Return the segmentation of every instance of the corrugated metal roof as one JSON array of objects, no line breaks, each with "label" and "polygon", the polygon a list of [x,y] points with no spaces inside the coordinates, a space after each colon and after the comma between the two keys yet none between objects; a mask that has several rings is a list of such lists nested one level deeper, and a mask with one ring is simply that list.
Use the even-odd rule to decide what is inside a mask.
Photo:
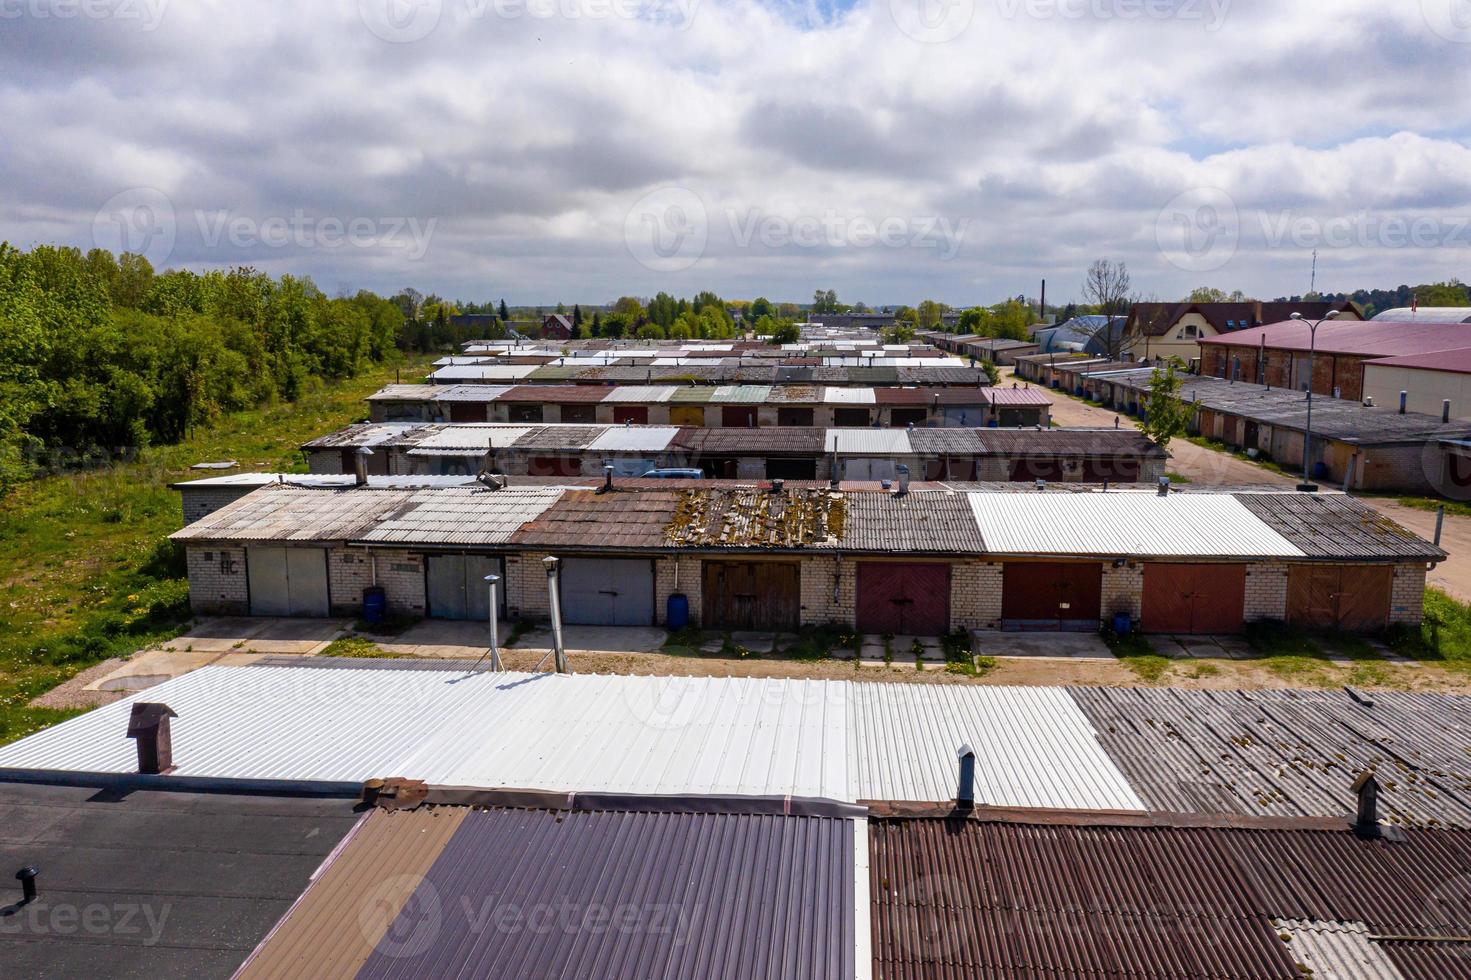
[{"label": "corrugated metal roof", "polygon": [[1278,919],[1273,921],[1296,963],[1302,966],[1306,975],[1323,980],[1409,980],[1395,966],[1385,950],[1372,941],[1367,927],[1363,923],[1325,922],[1291,919]]},{"label": "corrugated metal roof", "polygon": [[332,542],[360,538],[394,515],[417,493],[441,494],[451,492],[453,488],[419,491],[393,489],[301,487],[275,484],[260,488],[222,507],[171,535],[174,540],[197,541],[234,541]]},{"label": "corrugated metal roof", "polygon": [[988,454],[1011,456],[1044,457],[1067,456],[1166,458],[1167,454],[1137,428],[1096,430],[1078,429],[991,429],[977,430]]},{"label": "corrugated metal roof", "polygon": [[907,430],[899,429],[836,428],[827,430],[825,451],[845,455],[910,455],[914,453]]},{"label": "corrugated metal roof", "polygon": [[672,403],[687,404],[702,404],[710,402],[714,397],[715,389],[708,386],[698,386],[688,385],[675,389],[668,400]]},{"label": "corrugated metal roof", "polygon": [[977,493],[968,495],[989,553],[1020,555],[1030,554],[1165,557],[1303,557],[1303,553],[1231,496],[1130,492],[1103,494],[1051,494]]},{"label": "corrugated metal roof", "polygon": [[665,530],[680,502],[680,492],[671,490],[604,494],[584,492],[569,493],[514,535],[512,541],[521,546],[548,548],[660,548],[664,546]]},{"label": "corrugated metal roof", "polygon": [[1410,532],[1375,510],[1346,495],[1332,494],[1277,493],[1273,494],[1243,494],[1236,497],[1242,505],[1310,557],[1335,558],[1356,558],[1393,556],[1424,561],[1443,561],[1447,553]]},{"label": "corrugated metal roof", "polygon": [[620,386],[608,390],[604,400],[608,402],[628,402],[661,403],[668,401],[676,389],[668,386]]},{"label": "corrugated metal roof", "polygon": [[516,441],[512,448],[519,450],[535,451],[584,449],[608,430],[611,426],[601,425],[575,425],[565,424],[561,425],[536,427]]},{"label": "corrugated metal roof", "polygon": [[400,439],[422,428],[425,422],[385,422],[381,423],[356,423],[338,431],[318,438],[304,444],[302,448],[309,451],[378,446]]},{"label": "corrugated metal roof", "polygon": [[419,440],[407,453],[412,456],[430,456],[450,454],[482,454],[489,449],[507,448],[538,427],[530,426],[463,423],[445,426]]},{"label": "corrugated metal roof", "polygon": [[388,543],[494,545],[507,543],[523,524],[536,518],[559,499],[564,491],[557,488],[510,488],[495,491],[481,486],[449,489],[416,491],[390,516],[355,539],[371,543]]},{"label": "corrugated metal roof", "polygon": [[999,407],[1038,407],[1052,405],[1052,400],[1042,388],[1010,388],[994,387],[981,389],[990,403]]},{"label": "corrugated metal roof", "polygon": [[826,404],[834,404],[871,405],[876,403],[876,398],[872,389],[866,388],[857,388],[851,389],[828,387],[823,390],[823,399]]},{"label": "corrugated metal roof", "polygon": [[817,456],[824,452],[825,429],[810,427],[766,427],[762,428],[684,428],[671,443],[671,447],[698,453],[717,455],[785,454]]},{"label": "corrugated metal roof", "polygon": [[681,431],[676,427],[642,426],[616,426],[608,429],[589,444],[588,451],[633,452],[661,452],[668,448],[670,441]]},{"label": "corrugated metal roof", "polygon": [[[766,980],[844,980],[854,977],[854,821],[839,818],[745,814],[543,810],[494,808],[469,811],[416,892],[402,897],[404,907],[358,978],[468,977],[693,980],[724,976]],[[372,852],[349,846],[337,861],[373,866]],[[424,930],[424,909],[439,909],[432,932]],[[503,914],[511,909],[521,914],[514,926]],[[484,921],[476,912],[502,913]]]},{"label": "corrugated metal roof", "polygon": [[845,494],[845,511],[840,546],[846,550],[934,553],[979,553],[984,551],[984,544],[968,501],[961,495],[945,493],[913,492],[906,495],[875,493]]},{"label": "corrugated metal roof", "polygon": [[908,433],[910,443],[914,452],[921,455],[979,455],[986,451],[980,433],[974,429],[950,428],[916,428]]},{"label": "corrugated metal roof", "polygon": [[479,364],[481,365],[459,365],[440,368],[428,375],[431,381],[439,383],[454,383],[496,380],[504,381],[525,378],[538,371],[546,369],[533,365]]},{"label": "corrugated metal roof", "polygon": [[585,385],[525,385],[501,389],[495,400],[508,403],[534,403],[547,404],[600,403],[608,398],[617,389],[605,386]]}]

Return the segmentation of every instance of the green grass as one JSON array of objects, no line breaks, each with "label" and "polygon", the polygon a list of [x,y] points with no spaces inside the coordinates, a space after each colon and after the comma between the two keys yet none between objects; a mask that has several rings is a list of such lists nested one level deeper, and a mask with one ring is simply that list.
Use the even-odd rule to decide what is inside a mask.
[{"label": "green grass", "polygon": [[338,638],[328,645],[319,655],[325,657],[365,659],[363,658],[396,658],[401,656],[385,650],[370,640],[359,636]]},{"label": "green grass", "polygon": [[1438,589],[1428,588],[1425,594],[1425,613],[1423,623],[1417,628],[1401,627],[1390,631],[1386,638],[1388,646],[1398,654],[1415,660],[1436,662],[1450,669],[1471,672],[1471,604],[1460,602]]},{"label": "green grass", "polygon": [[[70,713],[31,708],[26,703],[87,667],[176,635],[189,620],[183,551],[165,539],[183,523],[178,495],[167,487],[172,482],[210,474],[189,471],[191,463],[235,458],[243,470],[305,471],[299,444],[366,416],[365,397],[395,377],[394,368],[380,366],[359,377],[328,387],[319,386],[296,401],[229,416],[178,445],[143,449],[134,461],[74,474],[43,477],[18,486],[0,501],[0,743],[8,742],[67,717]],[[418,376],[427,358],[404,363],[404,376]]]},{"label": "green grass", "polygon": [[1285,476],[1297,478],[1301,477],[1300,469],[1296,472],[1290,471],[1272,460],[1260,454],[1254,459],[1243,450],[1231,447],[1221,440],[1198,435],[1183,434],[1178,437],[1199,447],[1232,456],[1242,461],[1254,464],[1272,472]]},{"label": "green grass", "polygon": [[1158,653],[1145,636],[1136,632],[1122,637],[1110,630],[1104,630],[1101,634],[1106,644],[1117,659],[1147,683],[1158,683],[1173,664],[1172,659]]},{"label": "green grass", "polygon": [[1358,496],[1369,499],[1383,499],[1409,508],[1435,513],[1440,507],[1444,506],[1448,517],[1471,517],[1471,503],[1446,499],[1388,494],[1358,494]]}]

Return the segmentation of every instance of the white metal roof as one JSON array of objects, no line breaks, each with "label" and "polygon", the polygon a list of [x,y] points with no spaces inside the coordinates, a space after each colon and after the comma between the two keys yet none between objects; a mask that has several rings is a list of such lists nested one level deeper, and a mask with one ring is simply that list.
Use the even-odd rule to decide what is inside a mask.
[{"label": "white metal roof", "polygon": [[172,727],[176,776],[352,784],[374,777],[401,776],[447,786],[657,794],[790,795],[854,801],[864,799],[946,800],[954,797],[958,771],[955,751],[964,742],[977,749],[977,802],[1007,806],[1144,809],[1099,744],[1095,731],[1065,690],[988,688],[808,680],[500,674],[430,670],[218,666],[201,669],[0,748],[0,769],[117,773],[136,771],[136,749],[125,733],[132,700],[167,703],[178,715]]},{"label": "white metal roof", "polygon": [[1236,500],[1227,494],[1171,494],[1165,497],[1153,492],[1062,494],[981,492],[968,495],[988,553],[1005,554],[1110,555],[1152,557],[1303,557],[1303,553]]},{"label": "white metal roof", "polygon": [[603,402],[633,402],[656,403],[668,401],[672,396],[676,388],[666,385],[661,386],[620,386],[611,388]]},{"label": "white metal roof", "polygon": [[414,492],[395,513],[375,524],[356,540],[379,543],[494,545],[506,543],[524,524],[540,516],[565,492],[560,488],[507,488],[496,491],[480,486]]},{"label": "white metal roof", "polygon": [[875,404],[876,398],[873,388],[848,388],[829,386],[824,389],[824,402],[830,404],[861,404],[866,405]]},{"label": "white metal roof", "polygon": [[483,453],[492,448],[499,449],[511,446],[517,439],[541,426],[466,423],[456,423],[445,427],[420,440],[415,447],[408,451],[410,456],[428,456],[464,453]]},{"label": "white metal roof", "polygon": [[907,430],[893,429],[833,428],[826,431],[824,452],[835,452],[840,455],[906,455],[914,453]]},{"label": "white metal roof", "polygon": [[624,426],[615,426],[610,428],[588,445],[588,451],[608,451],[663,452],[681,429],[676,427],[644,426],[640,427]]},{"label": "white metal roof", "polygon": [[430,375],[432,381],[438,383],[449,383],[502,380],[514,380],[527,377],[538,369],[537,365],[484,364],[446,367],[438,369]]}]

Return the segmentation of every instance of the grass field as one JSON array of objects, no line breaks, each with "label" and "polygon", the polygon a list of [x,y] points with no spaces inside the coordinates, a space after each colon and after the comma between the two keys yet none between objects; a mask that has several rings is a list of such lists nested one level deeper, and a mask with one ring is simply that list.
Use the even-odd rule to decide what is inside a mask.
[{"label": "grass field", "polygon": [[312,438],[366,417],[365,397],[401,372],[406,379],[423,375],[428,358],[377,367],[359,377],[311,391],[299,400],[227,417],[181,444],[144,449],[135,461],[83,473],[40,478],[19,487],[0,502],[0,742],[10,741],[66,717],[68,713],[27,707],[28,701],[91,665],[175,634],[189,619],[182,553],[165,539],[182,524],[180,502],[170,483],[207,474],[189,471],[191,463],[234,458],[240,470],[305,471],[305,461],[297,446]]}]

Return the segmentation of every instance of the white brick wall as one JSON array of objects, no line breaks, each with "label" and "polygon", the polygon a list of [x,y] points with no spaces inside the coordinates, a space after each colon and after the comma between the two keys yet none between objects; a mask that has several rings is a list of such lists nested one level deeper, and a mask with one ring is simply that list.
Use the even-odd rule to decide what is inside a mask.
[{"label": "white brick wall", "polygon": [[657,622],[662,625],[666,624],[668,596],[677,593],[685,595],[689,602],[691,624],[699,625],[702,613],[702,582],[703,566],[699,559],[687,556],[676,559],[671,556],[658,559],[656,563],[656,610]]},{"label": "white brick wall", "polygon": [[1424,594],[1427,572],[1427,567],[1421,563],[1416,565],[1400,565],[1395,568],[1392,590],[1390,620],[1391,624],[1417,625],[1422,621],[1424,608]]},{"label": "white brick wall", "polygon": [[1287,566],[1280,562],[1248,563],[1246,574],[1244,616],[1245,622],[1270,621],[1285,621],[1286,617],[1288,574]]},{"label": "white brick wall", "polygon": [[427,614],[426,587],[423,556],[400,549],[386,550],[342,549],[331,549],[328,556],[329,592],[333,615],[361,616],[363,590],[374,584],[375,566],[377,584],[384,588],[390,615],[421,617]]},{"label": "white brick wall", "polygon": [[951,630],[1000,629],[1002,614],[1003,566],[993,562],[966,562],[951,566]]},{"label": "white brick wall", "polygon": [[1107,563],[1103,566],[1101,610],[1104,622],[1110,622],[1117,613],[1128,613],[1135,624],[1141,621],[1142,613],[1143,567],[1139,562],[1118,569]]},{"label": "white brick wall", "polygon": [[196,615],[240,615],[249,613],[249,601],[245,549],[240,547],[222,548],[215,546],[199,545],[188,547],[186,553],[191,608]]},{"label": "white brick wall", "polygon": [[850,561],[839,563],[833,555],[803,559],[801,563],[800,583],[801,595],[801,622],[805,625],[824,625],[829,624],[852,625],[855,620],[856,594],[856,566]]}]

